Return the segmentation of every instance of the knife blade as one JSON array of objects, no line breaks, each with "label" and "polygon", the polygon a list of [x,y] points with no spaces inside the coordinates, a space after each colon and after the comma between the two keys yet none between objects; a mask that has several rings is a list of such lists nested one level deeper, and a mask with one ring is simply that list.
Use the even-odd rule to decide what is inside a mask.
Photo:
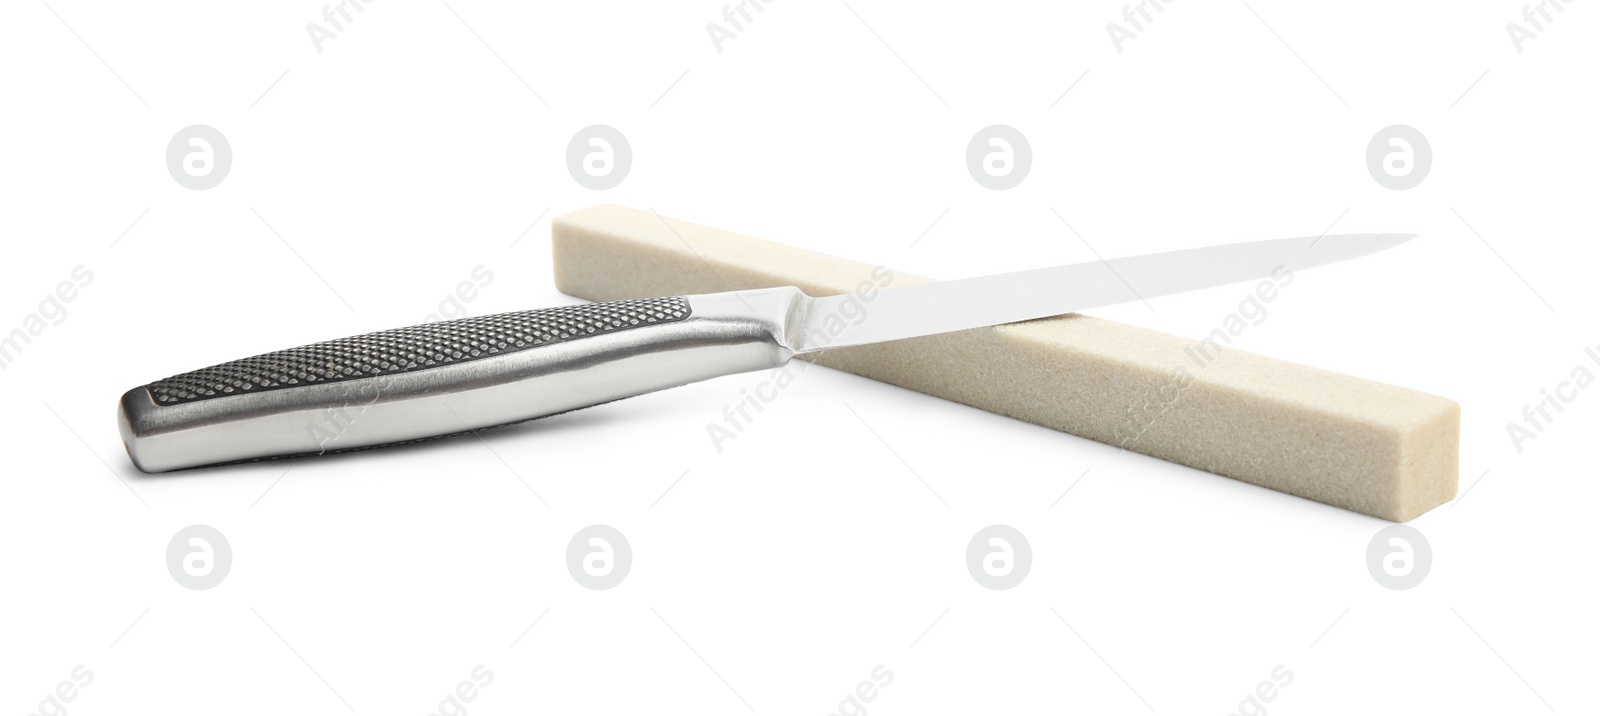
[{"label": "knife blade", "polygon": [[796,355],[1014,322],[1268,277],[1277,270],[1301,270],[1385,250],[1412,238],[1406,234],[1356,234],[1247,242],[883,290],[858,320],[839,322],[853,295],[813,298],[792,287],[586,304],[459,319],[361,335],[257,355],[176,375],[128,390],[118,404],[119,430],[134,466],[150,472],[357,450],[422,441],[539,418],[724,375],[781,367]]},{"label": "knife blade", "polygon": [[[930,335],[1028,320],[1264,278],[1276,270],[1298,271],[1376,253],[1409,241],[1415,234],[1354,234],[1264,240],[1128,257],[941,282],[884,291],[873,300],[863,320],[850,323],[835,337],[801,344],[796,352],[803,353]],[[814,299],[803,337],[826,335],[823,322],[829,314],[840,312],[851,297],[847,295]]]}]

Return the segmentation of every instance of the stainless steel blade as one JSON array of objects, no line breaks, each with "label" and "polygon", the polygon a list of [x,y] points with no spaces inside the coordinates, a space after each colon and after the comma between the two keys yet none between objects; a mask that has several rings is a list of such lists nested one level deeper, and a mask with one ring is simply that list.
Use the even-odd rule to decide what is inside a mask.
[{"label": "stainless steel blade", "polygon": [[869,302],[851,294],[814,299],[807,315],[798,354],[951,332],[1052,316],[1088,309],[1270,277],[1276,271],[1298,271],[1383,251],[1413,238],[1415,234],[1350,234],[1257,241],[1092,262],[965,279],[881,291]]}]

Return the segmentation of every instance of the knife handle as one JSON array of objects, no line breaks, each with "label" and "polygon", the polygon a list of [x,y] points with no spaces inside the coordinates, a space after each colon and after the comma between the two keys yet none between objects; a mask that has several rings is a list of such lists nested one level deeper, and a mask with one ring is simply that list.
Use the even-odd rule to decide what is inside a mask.
[{"label": "knife handle", "polygon": [[143,472],[160,472],[211,465],[354,450],[414,442],[538,418],[720,376],[781,366],[794,355],[791,331],[810,300],[796,287],[598,303],[458,319],[362,335],[263,354],[177,375],[129,390],[121,399],[118,412],[119,429],[132,462]]}]

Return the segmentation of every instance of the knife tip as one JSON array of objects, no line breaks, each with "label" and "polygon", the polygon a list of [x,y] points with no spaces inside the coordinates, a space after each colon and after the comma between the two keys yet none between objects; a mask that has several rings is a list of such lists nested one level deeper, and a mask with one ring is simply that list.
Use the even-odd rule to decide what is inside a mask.
[{"label": "knife tip", "polygon": [[1417,237],[1416,233],[1383,233],[1372,235],[1376,242],[1380,244],[1383,249],[1391,248],[1407,242]]},{"label": "knife tip", "polygon": [[[1359,234],[1324,235],[1311,241],[1310,248],[1318,253],[1329,252],[1342,255],[1347,259],[1385,251],[1405,243],[1416,237],[1416,233],[1363,233]],[[1325,260],[1331,257],[1327,254],[1322,254]]]}]

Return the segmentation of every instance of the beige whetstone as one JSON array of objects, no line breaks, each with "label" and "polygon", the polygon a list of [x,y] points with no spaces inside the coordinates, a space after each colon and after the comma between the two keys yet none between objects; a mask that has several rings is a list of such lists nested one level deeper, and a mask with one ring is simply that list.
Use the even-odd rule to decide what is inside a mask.
[{"label": "beige whetstone", "polygon": [[[1236,350],[1215,350],[1196,341],[1097,318],[1073,315],[814,354],[819,364],[1313,500],[1393,521],[1407,521],[1455,497],[1458,481],[1459,405],[1445,398]],[[873,274],[869,265],[613,205],[602,205],[553,219],[554,274],[559,291],[585,299],[603,301],[795,285],[815,297],[853,292]],[[911,286],[930,280],[896,273],[891,286]]]}]

